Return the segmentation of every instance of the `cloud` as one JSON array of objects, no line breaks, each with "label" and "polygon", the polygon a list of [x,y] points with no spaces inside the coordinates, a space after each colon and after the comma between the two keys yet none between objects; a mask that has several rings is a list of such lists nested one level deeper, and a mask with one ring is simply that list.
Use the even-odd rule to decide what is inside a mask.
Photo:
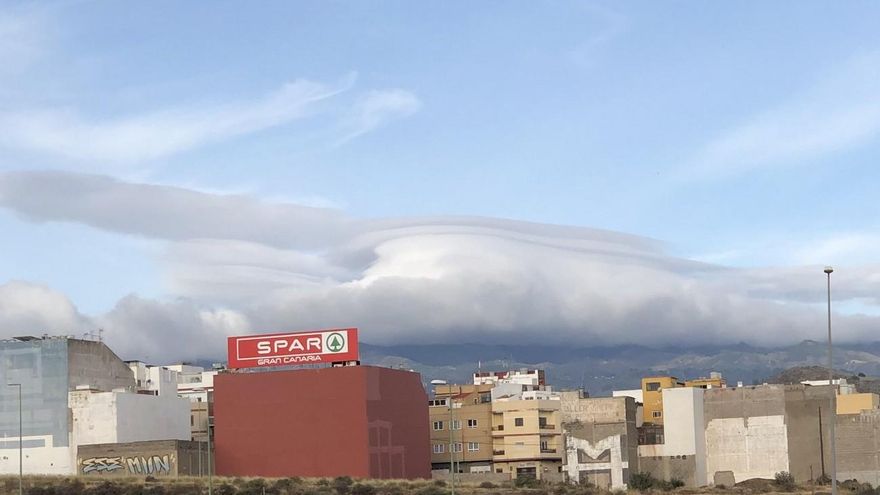
[{"label": "cloud", "polygon": [[[163,240],[168,247],[161,261],[171,301],[158,302],[129,296],[107,314],[92,318],[125,346],[159,355],[168,341],[192,343],[195,349],[221,345],[223,336],[236,332],[285,330],[354,325],[362,328],[364,340],[373,343],[418,343],[456,341],[563,344],[581,346],[624,343],[661,344],[731,343],[778,344],[821,335],[823,327],[824,276],[820,266],[736,269],[671,256],[654,240],[611,231],[476,217],[436,217],[357,219],[334,210],[263,201],[243,195],[208,194],[174,187],[127,183],[105,177],[53,172],[0,174],[0,205],[33,220],[77,222],[105,230]],[[835,301],[858,300],[860,304],[880,304],[880,265],[840,267],[835,275]],[[862,315],[838,315],[835,324],[840,341],[875,340],[879,318]]]},{"label": "cloud", "polygon": [[89,118],[71,110],[54,108],[0,113],[0,144],[6,147],[24,149],[78,160],[119,163],[147,161],[199,147],[203,145],[276,127],[307,116],[314,108],[315,104],[350,88],[353,83],[353,75],[332,86],[301,79],[284,85],[275,91],[258,99],[207,106],[173,107],[148,113],[117,118]]},{"label": "cloud", "polygon": [[421,102],[416,95],[408,91],[399,89],[369,91],[354,106],[350,114],[343,122],[345,136],[336,144],[342,144],[350,140],[381,127],[392,121],[407,117],[417,112],[421,107]]},{"label": "cloud", "polygon": [[0,58],[3,62],[0,66],[0,76],[18,74],[32,64],[34,60],[42,55],[46,41],[45,16],[35,9],[21,10],[8,10],[0,10]]},{"label": "cloud", "polygon": [[838,67],[834,74],[786,102],[753,117],[748,121],[724,132],[708,143],[698,154],[684,173],[692,177],[709,178],[729,176],[768,166],[788,166],[865,144],[880,135],[880,53],[871,53],[855,57]]},{"label": "cloud", "polygon": [[87,323],[87,319],[81,315],[65,295],[46,286],[22,281],[10,281],[0,286],[0,331],[11,334],[0,335],[0,338],[22,335],[40,335],[44,333],[69,332],[82,329]]}]

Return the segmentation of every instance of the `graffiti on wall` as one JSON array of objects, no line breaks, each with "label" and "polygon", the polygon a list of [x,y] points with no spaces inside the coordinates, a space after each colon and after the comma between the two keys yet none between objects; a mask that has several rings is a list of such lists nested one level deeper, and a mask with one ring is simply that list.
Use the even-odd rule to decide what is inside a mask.
[{"label": "graffiti on wall", "polygon": [[138,475],[170,475],[172,466],[174,460],[172,455],[166,454],[162,455],[131,456],[99,457],[84,458],[81,463],[82,474],[115,474]]}]

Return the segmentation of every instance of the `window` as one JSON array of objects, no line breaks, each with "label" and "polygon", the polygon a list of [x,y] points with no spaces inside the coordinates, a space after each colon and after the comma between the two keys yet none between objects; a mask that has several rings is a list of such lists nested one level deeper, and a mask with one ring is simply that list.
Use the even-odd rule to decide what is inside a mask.
[{"label": "window", "polygon": [[515,426],[520,427],[524,426],[524,419],[522,418],[515,418],[514,423],[515,421]]},{"label": "window", "polygon": [[444,426],[443,421],[436,421],[434,422],[433,423],[433,430],[437,431],[439,430],[443,430],[444,428]]},{"label": "window", "polygon": [[451,423],[451,429],[456,430],[460,430],[462,426],[462,425],[460,420],[453,420]]},{"label": "window", "polygon": [[661,383],[659,382],[650,382],[646,384],[646,390],[649,391],[656,391],[660,389],[661,387]]},{"label": "window", "polygon": [[429,407],[433,407],[446,406],[447,404],[447,400],[445,399],[436,399],[434,400],[430,400],[429,403]]},{"label": "window", "polygon": [[459,453],[463,451],[463,444],[459,442],[455,443],[450,444],[450,451],[455,453]]},{"label": "window", "polygon": [[544,451],[548,450],[548,442],[545,440],[541,440],[540,443],[540,448],[543,452]]},{"label": "window", "polygon": [[476,452],[479,451],[479,443],[477,442],[468,442],[468,451],[472,452]]},{"label": "window", "polygon": [[191,426],[194,426],[194,418],[191,414]]},{"label": "window", "polygon": [[476,419],[468,419],[467,422],[467,427],[470,428],[477,428],[478,422]]},{"label": "window", "polygon": [[662,412],[660,411],[653,411],[652,413],[652,417],[654,418],[658,418],[662,417]]},{"label": "window", "polygon": [[443,444],[433,444],[433,453],[436,454],[441,454],[445,452],[445,445]]},{"label": "window", "polygon": [[539,427],[542,428],[546,428],[547,424],[547,418],[545,417],[539,417]]}]

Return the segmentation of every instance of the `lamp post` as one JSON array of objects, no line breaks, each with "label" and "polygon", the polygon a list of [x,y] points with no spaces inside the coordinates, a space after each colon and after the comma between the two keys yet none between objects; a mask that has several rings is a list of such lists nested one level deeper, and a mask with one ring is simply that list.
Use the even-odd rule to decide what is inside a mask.
[{"label": "lamp post", "polygon": [[21,383],[11,383],[7,386],[13,387],[17,387],[18,391],[19,421],[19,490],[19,495],[23,495],[23,440],[22,417],[22,387]]},{"label": "lamp post", "polygon": [[831,485],[832,495],[838,495],[837,486],[836,443],[835,434],[836,412],[836,392],[833,383],[834,375],[833,366],[832,343],[831,320],[831,288],[830,277],[833,270],[832,266],[827,266],[823,269],[827,279],[827,304],[828,334],[828,353],[829,385],[831,397],[830,418],[831,416],[829,433],[830,437],[831,461]]},{"label": "lamp post", "polygon": [[[450,469],[450,477],[451,485],[450,494],[455,495],[455,478],[456,476],[454,464],[454,434],[453,426],[454,422],[451,388],[447,397],[447,401],[449,416],[449,447]],[[447,381],[443,380],[432,380],[431,384],[435,386],[440,385],[447,385]]]}]

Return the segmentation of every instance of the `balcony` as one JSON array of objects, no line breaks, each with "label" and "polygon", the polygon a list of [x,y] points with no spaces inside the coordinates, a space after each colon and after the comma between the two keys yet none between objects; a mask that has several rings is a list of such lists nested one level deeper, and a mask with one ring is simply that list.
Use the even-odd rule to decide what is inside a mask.
[{"label": "balcony", "polygon": [[504,426],[502,425],[498,425],[500,426],[494,426],[492,427],[492,431],[502,431],[504,430]]},{"label": "balcony", "polygon": [[545,430],[553,430],[557,427],[555,425],[551,424],[540,424],[539,427],[540,429]]},{"label": "balcony", "polygon": [[554,449],[547,448],[543,448],[541,449],[540,450],[541,454],[555,454],[557,453],[557,449],[553,448]]},{"label": "balcony", "polygon": [[501,456],[505,455],[505,450],[493,450],[493,455],[496,456]]}]

